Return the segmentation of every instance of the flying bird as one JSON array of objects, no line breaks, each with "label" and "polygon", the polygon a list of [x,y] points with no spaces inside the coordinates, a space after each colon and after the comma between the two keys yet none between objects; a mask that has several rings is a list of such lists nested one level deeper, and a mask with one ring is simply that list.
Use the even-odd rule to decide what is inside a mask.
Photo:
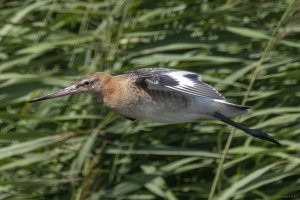
[{"label": "flying bird", "polygon": [[242,115],[250,111],[250,107],[231,103],[211,86],[202,81],[201,76],[196,73],[174,69],[162,68],[143,68],[123,74],[114,76],[103,72],[96,72],[85,76],[79,79],[75,84],[50,94],[28,101],[31,103],[78,93],[85,93],[92,94],[103,100],[104,104],[115,112],[124,117],[131,120],[141,120],[164,123],[179,123],[190,122],[202,119],[218,119],[255,137],[280,145],[278,141],[266,133],[258,129],[252,129],[243,124],[234,121],[230,118]]}]

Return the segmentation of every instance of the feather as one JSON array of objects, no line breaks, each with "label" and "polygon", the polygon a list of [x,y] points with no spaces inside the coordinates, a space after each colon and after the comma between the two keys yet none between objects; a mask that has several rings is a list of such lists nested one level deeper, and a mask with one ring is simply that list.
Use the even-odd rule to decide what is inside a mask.
[{"label": "feather", "polygon": [[145,68],[143,69],[137,70],[132,73],[139,77],[135,81],[140,85],[146,83],[148,89],[157,90],[174,91],[194,96],[210,98],[223,101],[227,100],[211,86],[203,82],[201,76],[195,73],[186,71],[172,69],[160,68]]}]

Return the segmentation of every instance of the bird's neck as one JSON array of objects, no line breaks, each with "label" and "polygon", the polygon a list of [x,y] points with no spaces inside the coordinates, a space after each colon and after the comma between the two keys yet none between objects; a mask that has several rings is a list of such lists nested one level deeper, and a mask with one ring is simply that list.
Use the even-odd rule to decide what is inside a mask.
[{"label": "bird's neck", "polygon": [[108,105],[112,103],[116,103],[116,101],[118,101],[120,95],[120,91],[121,83],[119,80],[118,76],[114,76],[106,75],[107,76],[103,77],[103,81],[100,88],[101,92],[100,91],[101,96],[103,99],[104,103]]},{"label": "bird's neck", "polygon": [[106,83],[102,85],[101,92],[103,101],[106,105],[114,110],[124,106],[127,104],[131,103],[132,99],[130,95],[128,87],[130,83],[128,79],[127,79],[122,76],[110,76]]}]

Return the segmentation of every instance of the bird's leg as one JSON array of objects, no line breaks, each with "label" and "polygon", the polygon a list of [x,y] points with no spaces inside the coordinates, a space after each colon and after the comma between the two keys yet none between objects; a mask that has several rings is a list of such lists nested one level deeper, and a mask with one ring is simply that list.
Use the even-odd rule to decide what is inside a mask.
[{"label": "bird's leg", "polygon": [[258,129],[251,129],[244,125],[240,123],[238,123],[223,115],[217,112],[215,112],[213,116],[228,124],[241,130],[248,134],[252,135],[253,137],[260,138],[260,139],[269,141],[278,145],[281,145],[278,141],[271,136],[262,131]]}]

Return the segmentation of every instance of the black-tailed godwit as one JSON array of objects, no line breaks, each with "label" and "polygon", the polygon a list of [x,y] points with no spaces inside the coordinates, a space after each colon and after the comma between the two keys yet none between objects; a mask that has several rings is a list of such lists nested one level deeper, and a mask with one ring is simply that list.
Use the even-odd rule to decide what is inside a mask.
[{"label": "black-tailed godwit", "polygon": [[271,136],[258,129],[251,129],[244,125],[231,120],[229,117],[235,117],[249,112],[250,107],[235,104],[227,102],[224,96],[219,93],[211,86],[203,82],[201,76],[192,72],[173,69],[161,68],[144,68],[124,74],[114,76],[101,72],[97,72],[80,78],[75,84],[68,87],[47,95],[33,99],[28,102],[35,102],[78,93],[87,93],[96,95],[98,98],[103,99],[104,104],[123,117],[133,120],[142,120],[165,123],[179,123],[190,122],[202,119],[211,119],[216,118],[249,134],[255,137],[272,142],[279,145],[280,143]]}]

